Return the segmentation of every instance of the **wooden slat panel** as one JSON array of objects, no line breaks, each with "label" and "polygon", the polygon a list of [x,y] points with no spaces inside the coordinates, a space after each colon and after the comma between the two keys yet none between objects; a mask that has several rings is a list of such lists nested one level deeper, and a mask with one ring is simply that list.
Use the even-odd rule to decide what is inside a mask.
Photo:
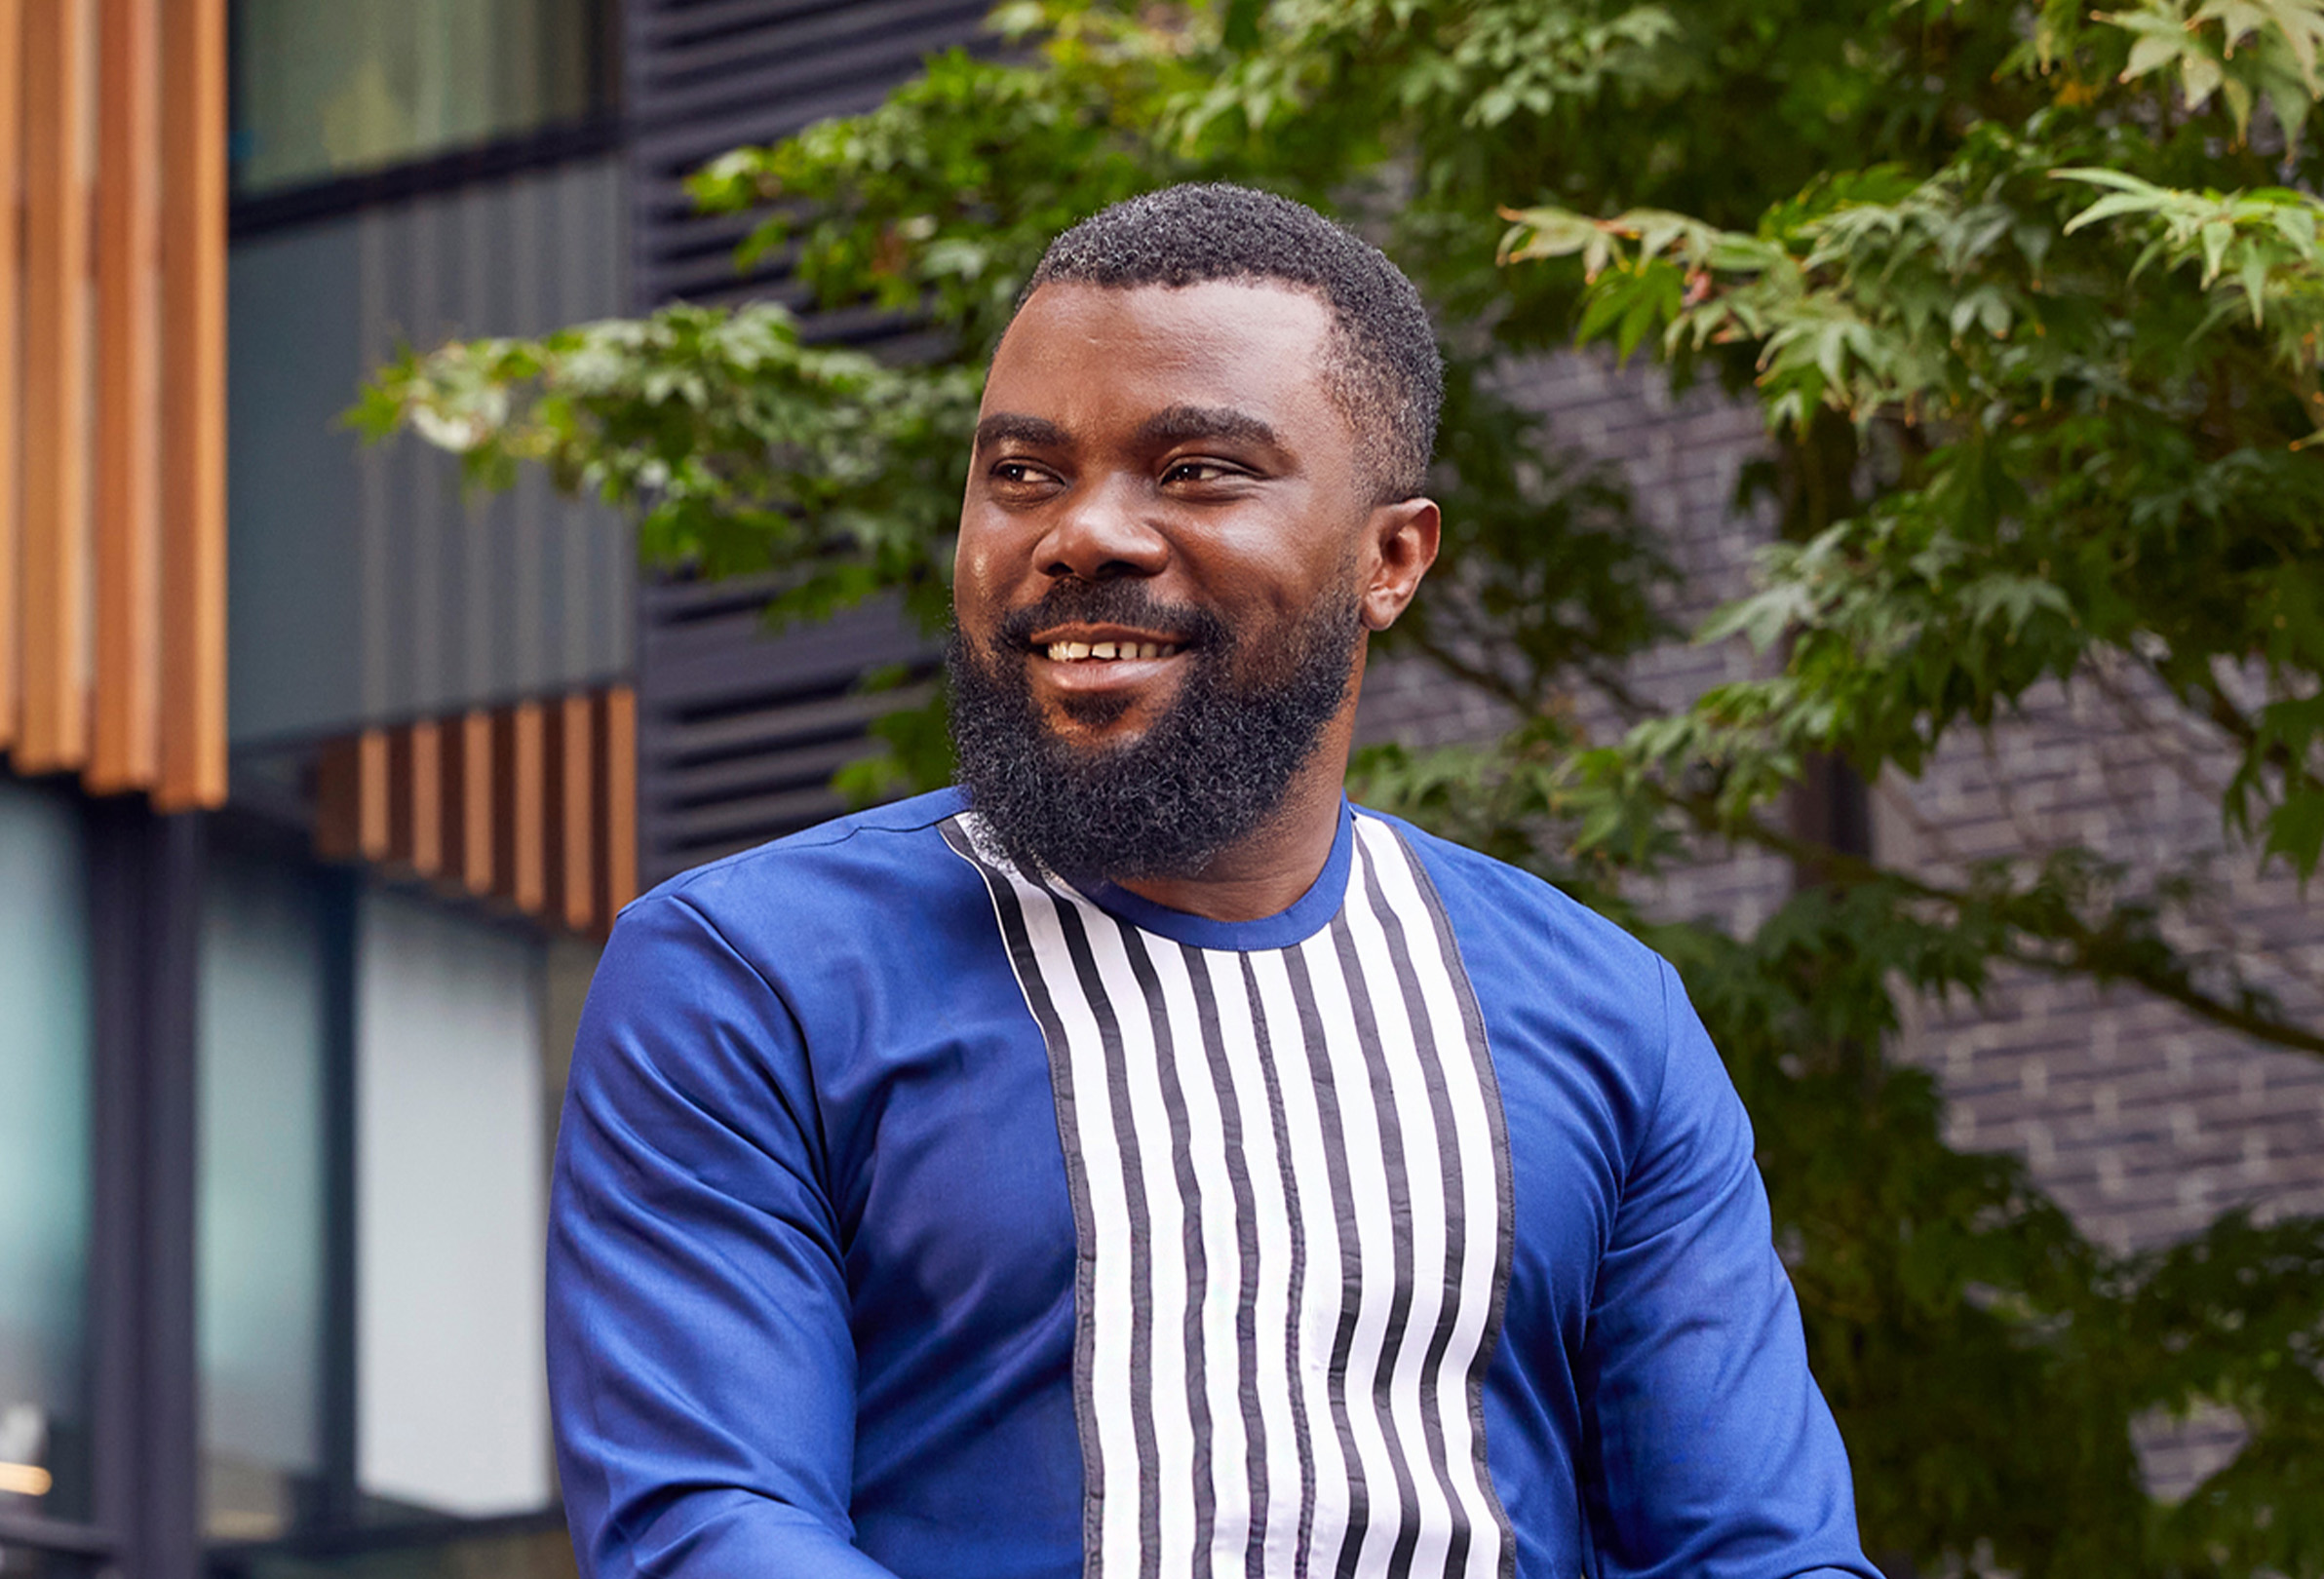
[{"label": "wooden slat panel", "polygon": [[92,284],[90,268],[94,0],[37,0],[24,14],[23,481],[20,566],[21,715],[14,757],[23,772],[80,767],[87,756],[90,585],[89,413]]},{"label": "wooden slat panel", "polygon": [[467,735],[464,716],[443,720],[437,730],[439,778],[435,792],[440,810],[440,833],[442,849],[441,884],[447,892],[458,893],[463,887],[468,822],[465,794]]},{"label": "wooden slat panel", "polygon": [[493,722],[488,712],[472,711],[459,721],[458,782],[455,790],[447,785],[447,792],[456,793],[459,806],[460,842],[452,853],[461,886],[475,896],[489,894],[494,886]]},{"label": "wooden slat panel", "polygon": [[317,765],[315,847],[318,855],[327,860],[384,862],[391,854],[390,819],[392,750],[389,733],[375,729],[330,743],[321,752]]},{"label": "wooden slat panel", "polygon": [[162,37],[164,180],[163,249],[164,525],[161,784],[155,801],[167,810],[219,804],[226,793],[226,519],[225,479],[227,133],[226,0],[166,0]]},{"label": "wooden slat panel", "polygon": [[315,772],[314,851],[326,861],[351,861],[361,857],[361,778],[360,742],[350,737],[328,743],[318,755]]},{"label": "wooden slat panel", "polygon": [[368,861],[434,880],[448,894],[496,898],[551,926],[600,936],[637,891],[636,699],[628,686],[368,732],[330,743],[319,753],[316,784],[316,850],[325,859]]},{"label": "wooden slat panel", "polygon": [[95,655],[95,725],[87,783],[97,792],[153,787],[159,774],[160,608],[160,418],[161,254],[159,17],[157,0],[102,0],[99,14],[97,286],[97,417],[95,501],[96,646]]},{"label": "wooden slat panel", "polygon": [[389,860],[399,866],[410,866],[412,849],[411,760],[411,740],[407,729],[398,728],[385,733],[388,744],[388,762],[386,794]]},{"label": "wooden slat panel", "polygon": [[544,775],[542,787],[545,842],[543,898],[536,913],[544,920],[562,916],[564,908],[566,867],[563,855],[564,830],[564,721],[562,704],[554,699],[542,706],[544,736]]},{"label": "wooden slat panel", "polygon": [[549,919],[580,932],[594,931],[597,921],[596,851],[599,841],[596,809],[597,751],[594,711],[588,694],[565,696],[555,705],[558,719],[554,817],[558,829],[555,851],[559,873],[553,883],[554,903]]},{"label": "wooden slat panel", "polygon": [[398,731],[395,841],[396,857],[423,876],[434,876],[445,870],[445,777],[441,726],[433,721],[419,721]]},{"label": "wooden slat panel", "polygon": [[494,717],[494,893],[526,913],[541,914],[547,904],[548,808],[547,802],[546,721],[542,705],[526,703],[503,711]]},{"label": "wooden slat panel", "polygon": [[600,825],[603,834],[600,857],[599,922],[608,929],[619,910],[638,895],[637,757],[636,695],[630,687],[616,686],[603,693],[600,700],[601,754]]},{"label": "wooden slat panel", "polygon": [[[20,321],[19,317],[20,256],[12,221],[0,246],[0,748],[14,743],[20,713],[20,668],[18,658],[20,452],[19,446]],[[22,0],[0,0],[0,215],[16,216],[20,201],[22,104]]]},{"label": "wooden slat panel", "polygon": [[358,739],[360,785],[359,854],[367,861],[379,864],[388,860],[392,852],[391,822],[392,751],[390,735],[384,730],[366,730]]}]

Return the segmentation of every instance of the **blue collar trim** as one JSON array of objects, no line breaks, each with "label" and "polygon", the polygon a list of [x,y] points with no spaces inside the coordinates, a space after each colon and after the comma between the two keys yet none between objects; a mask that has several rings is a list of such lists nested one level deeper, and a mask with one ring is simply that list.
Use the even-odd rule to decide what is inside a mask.
[{"label": "blue collar trim", "polygon": [[1343,906],[1352,861],[1353,811],[1343,795],[1335,839],[1325,867],[1309,889],[1286,910],[1252,921],[1221,921],[1164,906],[1107,881],[1086,892],[1085,897],[1114,917],[1186,946],[1228,951],[1255,951],[1289,947],[1301,943],[1326,927]]}]

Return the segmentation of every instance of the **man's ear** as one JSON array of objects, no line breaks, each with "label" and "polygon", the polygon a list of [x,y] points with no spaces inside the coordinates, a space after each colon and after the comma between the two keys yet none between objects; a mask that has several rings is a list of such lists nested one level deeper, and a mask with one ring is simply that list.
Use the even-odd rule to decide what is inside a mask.
[{"label": "man's ear", "polygon": [[1441,511],[1432,499],[1414,498],[1375,507],[1364,528],[1375,551],[1368,558],[1372,570],[1361,594],[1362,618],[1367,629],[1375,633],[1388,630],[1410,602],[1438,553],[1441,536]]}]

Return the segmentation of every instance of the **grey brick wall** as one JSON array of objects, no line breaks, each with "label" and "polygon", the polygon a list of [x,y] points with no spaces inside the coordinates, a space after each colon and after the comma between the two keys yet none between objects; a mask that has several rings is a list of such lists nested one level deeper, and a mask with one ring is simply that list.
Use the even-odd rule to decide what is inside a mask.
[{"label": "grey brick wall", "polygon": [[[1920,1006],[1904,1046],[1944,1075],[1955,1143],[2018,1150],[2086,1229],[2116,1249],[2151,1246],[2192,1233],[2227,1208],[2246,1204],[2262,1215],[2324,1211],[2324,1059],[2266,1047],[2143,992],[2012,973],[1982,1003]],[[2206,873],[2211,889],[2194,912],[2166,929],[2176,945],[2201,958],[2241,960],[2251,983],[2271,990],[2296,1022],[2324,1024],[2324,928],[2287,874],[2260,874],[2253,853],[2227,839],[2218,807],[2231,760],[2220,739],[2183,719],[2126,670],[2034,695],[2021,716],[1952,742],[1917,783],[1882,783],[1875,801],[1880,854],[1943,880],[1977,859],[2081,842],[2140,872],[2188,867]]]},{"label": "grey brick wall", "polygon": [[[1902,1052],[1942,1075],[1955,1143],[2014,1151],[2094,1237],[2120,1250],[2167,1244],[2239,1204],[2265,1216],[2324,1210],[2324,1060],[2269,1049],[2141,992],[2009,973],[1997,978],[1983,1002],[1910,1006]],[[1957,735],[1917,782],[1884,781],[1874,793],[1875,846],[1881,857],[1942,879],[1979,859],[2084,843],[2142,871],[2206,861],[2214,887],[2206,904],[2173,931],[2174,942],[2213,958],[2233,954],[2303,1023],[2324,1023],[2324,923],[2287,876],[2259,876],[2251,852],[2230,846],[2218,814],[2227,764],[2223,746],[2126,672],[2034,695],[2023,712],[1983,735]],[[1567,355],[1526,366],[1511,386],[1549,416],[1554,443],[1621,467],[1644,522],[1659,533],[1685,576],[1672,615],[1684,627],[1747,587],[1750,561],[1769,523],[1735,507],[1739,471],[1764,442],[1758,412],[1702,388],[1673,399],[1652,367],[1620,370],[1599,356]],[[1489,739],[1503,722],[1493,706],[1414,663],[1381,662],[1369,682],[1359,719],[1364,738],[1424,744]],[[1758,853],[1710,849],[1649,896],[1657,910],[1750,927],[1782,900],[1792,879],[1787,864]],[[1705,648],[1679,643],[1641,656],[1630,681],[1658,706],[1677,706],[1712,684],[1750,673],[1754,657],[1739,645]],[[1596,727],[1619,722],[1600,701],[1583,709]]]},{"label": "grey brick wall", "polygon": [[[1508,392],[1548,416],[1551,443],[1587,460],[1615,466],[1632,490],[1639,521],[1658,536],[1682,578],[1666,613],[1677,628],[1690,631],[1709,611],[1747,589],[1752,554],[1769,532],[1765,518],[1739,513],[1735,500],[1743,467],[1761,451],[1764,434],[1759,414],[1702,386],[1675,398],[1657,372],[1643,366],[1624,370],[1597,354],[1568,354],[1524,366],[1509,374]],[[1375,664],[1359,710],[1359,737],[1419,746],[1490,739],[1505,725],[1502,710],[1414,660]],[[1709,916],[1736,929],[1749,929],[1780,904],[1791,883],[1788,864],[1760,852],[1712,847],[1641,896],[1656,912],[1675,917]],[[1741,642],[1706,648],[1678,641],[1640,655],[1624,677],[1632,690],[1657,708],[1676,709],[1713,685],[1750,674],[1756,660]],[[1603,697],[1576,696],[1578,715],[1596,738],[1614,739],[1624,722]]]}]

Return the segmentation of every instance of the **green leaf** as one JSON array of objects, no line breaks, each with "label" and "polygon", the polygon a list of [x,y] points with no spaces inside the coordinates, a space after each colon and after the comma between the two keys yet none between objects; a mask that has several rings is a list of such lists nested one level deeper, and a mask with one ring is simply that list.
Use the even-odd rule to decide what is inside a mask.
[{"label": "green leaf", "polygon": [[2190,53],[2178,35],[2167,33],[2146,33],[2133,46],[2122,73],[2123,80],[2130,81],[2167,66]]},{"label": "green leaf", "polygon": [[2222,63],[2208,55],[2190,49],[2181,56],[2182,78],[2188,110],[2196,112],[2220,89],[2225,75]]},{"label": "green leaf", "polygon": [[1226,0],[1222,28],[1222,46],[1232,54],[1248,54],[1257,48],[1260,39],[1259,24],[1267,0]]},{"label": "green leaf", "polygon": [[2203,284],[2207,286],[2219,276],[2227,253],[2234,239],[2234,231],[2231,222],[2220,219],[2207,222],[2201,227],[2200,234],[2203,255]]},{"label": "green leaf", "polygon": [[2228,76],[2222,82],[2223,96],[2228,107],[2238,141],[2248,140],[2250,123],[2255,101],[2251,88],[2240,77]]},{"label": "green leaf", "polygon": [[2266,289],[2269,271],[2268,259],[2259,248],[2246,244],[2239,271],[2239,285],[2247,301],[2254,326],[2264,325]]},{"label": "green leaf", "polygon": [[2266,855],[2283,857],[2303,882],[2312,877],[2324,853],[2324,793],[2310,792],[2290,797],[2267,818],[2265,848]]}]

